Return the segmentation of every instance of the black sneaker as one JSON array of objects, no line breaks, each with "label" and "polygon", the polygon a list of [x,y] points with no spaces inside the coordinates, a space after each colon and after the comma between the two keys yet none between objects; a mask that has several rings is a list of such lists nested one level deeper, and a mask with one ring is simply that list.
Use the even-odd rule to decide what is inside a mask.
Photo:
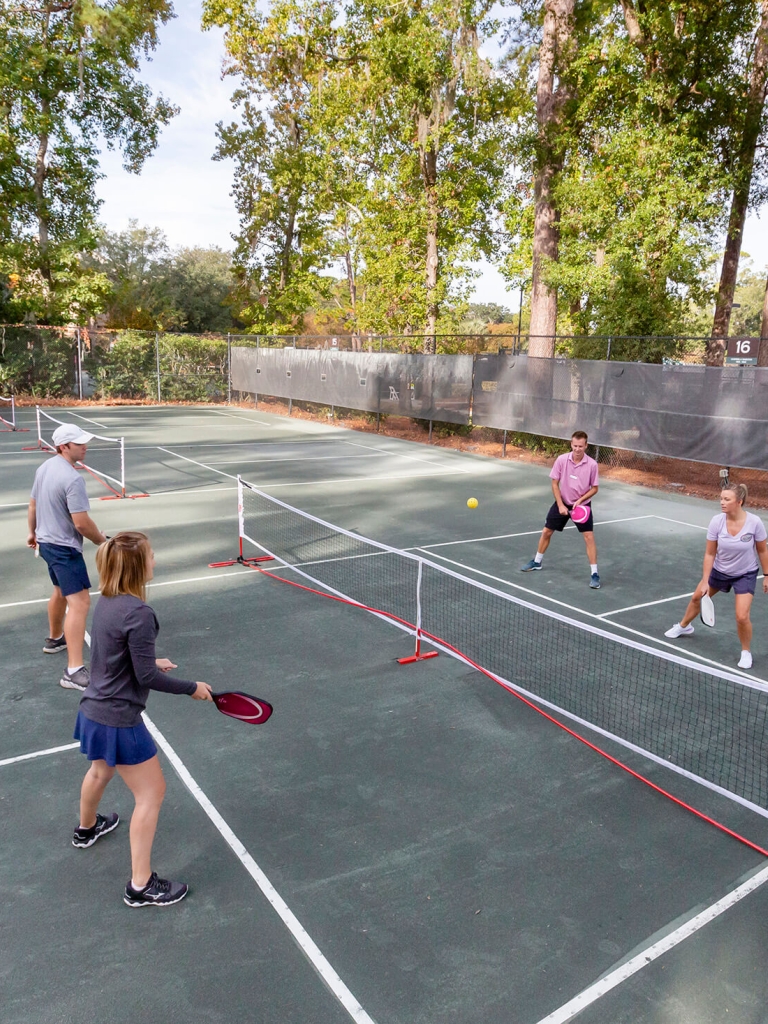
[{"label": "black sneaker", "polygon": [[63,634],[60,638],[56,639],[50,637],[46,638],[43,649],[44,653],[53,654],[67,649],[67,643]]},{"label": "black sneaker", "polygon": [[90,681],[90,673],[87,667],[83,666],[73,672],[66,668],[60,680],[60,686],[64,688],[73,689],[83,691],[86,689]]},{"label": "black sneaker", "polygon": [[97,813],[95,825],[87,829],[79,827],[74,831],[72,845],[79,848],[87,848],[91,846],[102,836],[114,830],[118,826],[120,818],[116,812],[106,817]]},{"label": "black sneaker", "polygon": [[187,895],[189,888],[186,884],[158,878],[157,873],[153,872],[147,885],[142,889],[138,890],[134,889],[129,881],[126,886],[124,896],[124,902],[130,907],[157,906],[167,906],[177,903]]}]

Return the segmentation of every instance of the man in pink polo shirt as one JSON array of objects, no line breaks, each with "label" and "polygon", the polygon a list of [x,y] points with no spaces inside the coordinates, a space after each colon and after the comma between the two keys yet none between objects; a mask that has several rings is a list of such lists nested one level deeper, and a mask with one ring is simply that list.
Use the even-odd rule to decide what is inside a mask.
[{"label": "man in pink polo shirt", "polygon": [[593,530],[593,519],[590,500],[598,491],[598,463],[586,454],[588,437],[585,431],[575,431],[571,438],[571,452],[560,455],[556,460],[550,474],[552,490],[555,500],[548,512],[535,557],[520,569],[525,572],[541,569],[543,556],[555,531],[561,532],[569,521],[571,509],[577,505],[586,505],[589,509],[589,517],[585,522],[576,524],[578,530],[584,537],[591,572],[590,585],[591,589],[600,589],[597,561],[597,551]]}]

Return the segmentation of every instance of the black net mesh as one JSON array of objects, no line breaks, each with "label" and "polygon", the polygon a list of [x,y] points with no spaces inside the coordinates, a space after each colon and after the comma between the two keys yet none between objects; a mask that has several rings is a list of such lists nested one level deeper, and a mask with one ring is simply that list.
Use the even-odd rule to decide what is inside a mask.
[{"label": "black net mesh", "polygon": [[449,646],[452,651],[571,717],[763,809],[768,809],[768,688],[727,673],[721,673],[545,610],[414,556],[341,531],[244,484],[243,491],[243,535],[311,579],[365,605],[416,623],[418,569],[421,561],[421,627],[424,636]]}]

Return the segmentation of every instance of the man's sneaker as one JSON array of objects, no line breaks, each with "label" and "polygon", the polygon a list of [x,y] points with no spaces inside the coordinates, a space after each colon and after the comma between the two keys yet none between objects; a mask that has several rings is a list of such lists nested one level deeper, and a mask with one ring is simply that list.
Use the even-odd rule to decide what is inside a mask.
[{"label": "man's sneaker", "polygon": [[679,623],[675,623],[671,628],[666,631],[664,635],[669,638],[677,638],[684,635],[690,635],[694,633],[694,628],[692,624],[684,627]]},{"label": "man's sneaker", "polygon": [[167,906],[177,903],[187,895],[189,888],[186,884],[158,878],[157,873],[153,872],[147,885],[143,889],[137,890],[133,888],[130,881],[126,886],[124,896],[124,902],[130,907],[159,906]]},{"label": "man's sneaker", "polygon": [[83,691],[86,689],[90,681],[90,673],[87,667],[83,666],[73,672],[68,669],[65,670],[60,680],[60,685],[64,688],[73,689]]},{"label": "man's sneaker", "polygon": [[592,572],[589,585],[591,589],[600,589],[601,586],[599,574]]},{"label": "man's sneaker", "polygon": [[520,571],[526,572],[538,570],[542,569],[542,562],[536,562],[535,559],[532,559],[522,567]]},{"label": "man's sneaker", "polygon": [[57,639],[50,637],[46,638],[43,649],[44,653],[53,654],[67,649],[67,643],[65,638],[63,635]]},{"label": "man's sneaker", "polygon": [[79,827],[75,830],[72,841],[72,845],[79,848],[87,848],[91,846],[102,836],[114,830],[118,826],[120,818],[116,812],[106,817],[97,813],[95,825],[87,829]]}]

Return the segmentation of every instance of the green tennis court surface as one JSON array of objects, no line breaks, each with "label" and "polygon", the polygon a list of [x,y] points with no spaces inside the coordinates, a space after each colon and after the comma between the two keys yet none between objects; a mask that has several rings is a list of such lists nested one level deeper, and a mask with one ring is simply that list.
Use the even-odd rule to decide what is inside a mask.
[{"label": "green tennis court surface", "polygon": [[[75,748],[27,756],[70,744],[78,696],[57,686],[60,660],[41,654],[49,586],[45,567],[25,550],[27,493],[43,452],[21,452],[30,434],[0,434],[3,663],[0,786],[3,811],[3,1021],[16,1023],[97,1020],[108,1022],[205,1021],[268,1023],[374,1021],[378,1024],[537,1024],[575,1019],[593,1024],[766,1022],[767,859],[653,791],[559,729],[491,680],[449,655],[404,667],[395,660],[413,651],[413,637],[368,613],[297,589],[240,566],[207,568],[238,554],[237,474],[273,497],[350,532],[416,554],[501,592],[735,676],[738,650],[731,597],[717,598],[717,627],[671,643],[663,638],[699,577],[710,504],[605,482],[594,503],[602,590],[591,591],[583,542],[572,529],[553,540],[540,573],[518,573],[533,552],[551,494],[546,470],[235,409],[116,408],[48,412],[125,441],[126,480],[149,499],[101,501],[99,481],[89,480],[93,517],[109,534],[125,527],[149,532],[159,562],[149,598],[162,624],[157,654],[177,660],[180,674],[269,698],[276,712],[264,728],[250,729],[192,701],[155,694],[147,712],[161,736],[168,789],[153,856],[157,871],[190,883],[190,898],[162,913],[131,913],[119,898],[127,876],[130,793],[115,779],[104,806],[121,812],[121,827],[89,851],[69,846],[85,761]],[[606,738],[589,735],[613,756],[759,846],[768,846],[767,817]],[[568,653],[519,638],[532,677],[568,675],[569,688],[590,686]],[[753,607],[754,680],[768,680],[767,604],[759,589]],[[473,625],[473,642],[490,652],[498,640],[491,620]],[[641,678],[633,701],[645,700]]]}]

